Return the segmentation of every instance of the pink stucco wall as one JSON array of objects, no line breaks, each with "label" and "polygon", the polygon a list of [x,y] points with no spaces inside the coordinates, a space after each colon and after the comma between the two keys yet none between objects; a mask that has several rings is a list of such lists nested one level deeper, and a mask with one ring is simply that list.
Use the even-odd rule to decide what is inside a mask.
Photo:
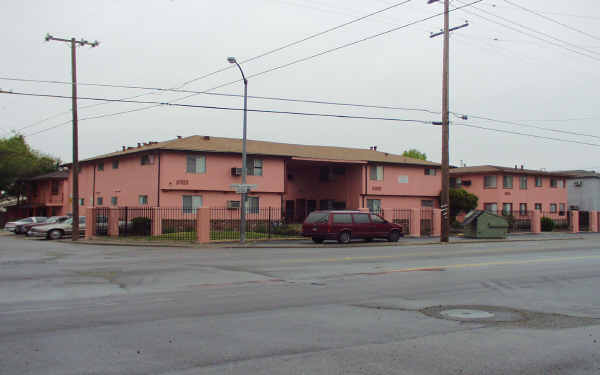
[{"label": "pink stucco wall", "polygon": [[542,187],[535,187],[535,176],[531,175],[527,177],[527,189],[520,189],[520,175],[513,175],[513,186],[511,189],[507,188],[503,188],[503,174],[497,174],[497,188],[484,188],[484,176],[489,174],[480,174],[456,175],[452,174],[452,177],[460,177],[463,181],[467,180],[471,181],[471,186],[462,186],[465,190],[478,196],[478,209],[483,209],[486,203],[497,203],[498,210],[502,210],[503,203],[512,203],[513,207],[513,211],[518,211],[520,203],[527,203],[527,210],[534,210],[535,204],[542,203],[542,211],[550,211],[550,203],[556,204],[558,209],[560,203],[567,205],[567,191],[566,184],[563,183],[563,188],[550,188],[550,177],[542,176]]}]

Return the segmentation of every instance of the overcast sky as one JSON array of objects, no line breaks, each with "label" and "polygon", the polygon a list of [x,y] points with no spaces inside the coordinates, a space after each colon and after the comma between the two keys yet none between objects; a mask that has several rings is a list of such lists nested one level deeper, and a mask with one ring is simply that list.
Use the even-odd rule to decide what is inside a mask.
[{"label": "overcast sky", "polygon": [[[485,0],[475,6],[451,13],[451,25],[471,24],[451,34],[450,111],[469,114],[469,120],[452,119],[459,123],[595,144],[599,146],[560,142],[452,125],[450,162],[469,165],[490,164],[552,169],[600,168],[600,113],[598,95],[600,84],[600,2],[593,0],[510,0],[564,25],[559,25],[501,0]],[[44,35],[101,41],[99,48],[78,48],[78,79],[80,83],[102,83],[169,88],[228,66],[226,58],[233,55],[241,61],[399,2],[394,0],[234,0],[226,1],[186,0],[102,0],[2,1],[0,12],[1,77],[70,81],[70,52],[67,44],[43,41]],[[440,29],[444,20],[439,17],[248,80],[249,95],[304,99],[411,108],[441,110],[442,38],[429,38],[429,33]],[[114,151],[125,145],[196,135],[241,137],[242,112],[164,106],[110,117],[82,120],[91,116],[127,111],[148,105],[116,103],[84,108],[97,102],[80,100],[80,159]],[[414,147],[428,154],[429,160],[441,161],[441,127],[401,122],[250,113],[248,117],[248,138],[267,141],[366,148],[377,144],[379,150],[397,154]],[[43,131],[70,119],[70,100],[0,94],[0,131],[20,130],[34,148],[71,162],[71,125],[67,124]],[[441,12],[442,4],[427,4],[427,0],[413,0],[384,13],[242,65],[248,76]],[[439,121],[442,116],[420,111],[370,109],[250,99],[248,108]],[[79,86],[79,96],[122,98],[147,93],[136,100],[170,102],[186,94]],[[70,86],[0,80],[0,88],[21,92],[70,95]],[[183,89],[203,91],[240,78],[239,70],[232,69],[189,83]],[[242,108],[242,99],[201,94],[177,103]],[[239,81],[214,92],[243,94],[243,84]],[[533,128],[479,120],[472,114],[537,127]],[[579,135],[545,131],[539,127],[585,134]],[[474,0],[455,0],[452,8]],[[510,29],[484,19],[480,16],[507,25]]]}]

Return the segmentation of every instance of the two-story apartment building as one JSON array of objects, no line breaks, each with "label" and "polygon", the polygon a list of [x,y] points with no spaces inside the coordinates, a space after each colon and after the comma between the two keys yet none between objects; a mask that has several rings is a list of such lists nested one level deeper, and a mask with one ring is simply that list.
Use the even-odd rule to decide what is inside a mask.
[{"label": "two-story apartment building", "polygon": [[25,199],[17,199],[17,204],[10,206],[8,210],[8,218],[13,219],[30,216],[51,216],[62,215],[72,210],[65,211],[64,207],[69,201],[68,196],[70,190],[66,183],[69,177],[69,171],[63,170],[42,175],[30,178],[23,179],[18,182],[22,189],[21,194]]},{"label": "two-story apartment building", "polygon": [[[284,210],[286,216],[299,221],[315,209],[399,208],[438,207],[441,184],[439,164],[374,150],[336,147],[300,145],[248,140],[247,145],[248,172],[247,183],[256,185],[249,195],[248,208],[272,207]],[[230,185],[241,183],[241,159],[242,143],[240,139],[222,138],[207,136],[193,136],[161,142],[140,143],[137,147],[123,147],[119,151],[87,159],[80,162],[79,186],[80,206],[89,207],[145,206],[194,208],[203,207],[238,207],[240,197]],[[65,191],[70,195],[72,176],[68,175]],[[61,213],[71,212],[70,203],[66,200]]]},{"label": "two-story apartment building", "polygon": [[502,212],[507,213],[520,212],[525,213],[532,210],[537,210],[550,214],[562,216],[566,215],[568,198],[567,197],[566,180],[568,176],[564,173],[530,170],[516,167],[512,168],[488,165],[454,168],[450,170],[450,181],[451,187],[461,187],[479,197],[478,208],[494,212]]}]

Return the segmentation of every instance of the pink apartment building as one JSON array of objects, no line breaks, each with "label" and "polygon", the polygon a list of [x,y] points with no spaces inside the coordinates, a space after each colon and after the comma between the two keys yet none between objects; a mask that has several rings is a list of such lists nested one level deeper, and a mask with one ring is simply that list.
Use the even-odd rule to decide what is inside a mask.
[{"label": "pink apartment building", "polygon": [[13,219],[31,216],[51,216],[62,215],[64,212],[64,205],[69,200],[65,198],[67,191],[64,189],[68,188],[65,183],[69,177],[69,171],[58,171],[30,178],[24,179],[19,182],[22,188],[22,196],[28,197],[22,201],[19,201],[17,205],[9,207],[7,214],[8,219]]},{"label": "pink apartment building", "polygon": [[481,166],[454,168],[450,170],[450,181],[451,187],[461,187],[479,197],[478,208],[496,212],[525,212],[535,210],[541,211],[549,216],[566,216],[568,197],[566,185],[567,175],[560,173],[532,170],[485,165]]},{"label": "pink apartment building", "polygon": [[[248,202],[249,208],[273,207],[283,210],[285,217],[301,222],[309,212],[317,209],[400,208],[438,207],[441,185],[440,164],[368,149],[299,145],[249,140],[247,144],[248,172],[247,183],[258,186],[249,194]],[[142,206],[192,208],[207,207],[239,207],[239,196],[230,185],[241,183],[241,159],[242,143],[240,139],[221,138],[206,136],[193,136],[161,142],[139,143],[137,147],[123,147],[119,151],[80,161],[80,207],[137,207]],[[70,214],[72,174],[60,184],[59,191],[62,200],[52,214]],[[30,213],[40,214],[41,210]]]}]

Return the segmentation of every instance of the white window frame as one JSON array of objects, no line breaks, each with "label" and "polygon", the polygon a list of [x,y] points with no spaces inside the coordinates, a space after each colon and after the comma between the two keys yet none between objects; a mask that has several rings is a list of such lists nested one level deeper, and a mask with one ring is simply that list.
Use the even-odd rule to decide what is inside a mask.
[{"label": "white window frame", "polygon": [[[513,203],[503,203],[502,208],[502,214],[506,216],[512,214],[513,208]],[[510,209],[507,209],[508,208]]]},{"label": "white window frame", "polygon": [[558,208],[556,203],[551,203],[550,206],[550,213],[555,213],[557,212],[557,208]]},{"label": "white window frame", "polygon": [[[202,174],[206,173],[206,155],[187,155],[186,160],[186,173]],[[192,166],[193,163],[193,168]]]},{"label": "white window frame", "polygon": [[[493,202],[488,202],[490,203],[484,203],[484,210],[489,211],[487,212],[498,213],[497,206],[498,208],[497,203]],[[488,209],[491,208],[492,205],[493,209]]]},{"label": "white window frame", "polygon": [[148,195],[139,195],[138,198],[138,204],[141,205],[148,205]]},{"label": "white window frame", "polygon": [[98,206],[102,206],[103,204],[103,197],[96,197],[96,205]]},{"label": "white window frame", "polygon": [[[197,209],[202,207],[203,203],[203,199],[202,195],[183,195],[182,198],[182,207],[184,212],[187,213],[196,213]],[[186,200],[188,201],[189,205],[186,206]]]},{"label": "white window frame", "polygon": [[[535,179],[535,186],[538,187],[543,187],[543,180],[542,176],[536,176]],[[539,185],[538,183],[539,181]]]},{"label": "white window frame", "polygon": [[370,168],[370,180],[375,181],[383,181],[384,179],[384,166],[382,165],[371,165]]},{"label": "white window frame", "polygon": [[[495,175],[488,175],[484,176],[484,188],[497,188],[497,176]],[[488,183],[488,179],[493,179],[493,185],[489,184]]]},{"label": "white window frame", "polygon": [[118,204],[118,197],[116,196],[112,196],[111,199],[111,206],[117,206]]},{"label": "white window frame", "polygon": [[528,188],[528,180],[527,176],[520,176],[519,181],[519,185],[520,189],[525,190],[529,189]]},{"label": "white window frame", "polygon": [[257,159],[251,158],[247,160],[247,175],[256,176],[263,176],[263,171],[264,163],[262,159]]},{"label": "white window frame", "polygon": [[436,176],[437,172],[437,169],[433,168],[425,168],[425,170],[424,174],[430,176]]},{"label": "white window frame", "polygon": [[260,198],[256,196],[247,196],[246,203],[246,212],[249,213],[259,213],[260,211]]},{"label": "white window frame", "polygon": [[514,177],[511,175],[503,175],[503,179],[502,177],[503,183],[503,188],[506,189],[512,189],[514,185]]},{"label": "white window frame", "polygon": [[379,212],[381,209],[381,199],[367,199],[367,208],[368,208],[370,212]]}]

